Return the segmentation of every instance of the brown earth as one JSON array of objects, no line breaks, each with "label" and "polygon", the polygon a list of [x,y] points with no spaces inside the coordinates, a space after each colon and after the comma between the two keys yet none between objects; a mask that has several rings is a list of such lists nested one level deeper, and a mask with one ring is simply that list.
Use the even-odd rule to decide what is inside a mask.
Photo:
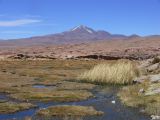
[{"label": "brown earth", "polygon": [[132,59],[147,59],[155,56],[160,55],[160,37],[143,37],[138,38],[134,38],[126,40],[117,40],[105,41],[93,42],[74,44],[53,45],[47,45],[24,47],[8,47],[0,48],[0,59],[10,58],[19,59],[27,59],[25,58],[32,59],[53,59],[57,58],[64,59],[88,58],[99,59],[110,59],[108,60],[115,59],[125,58]]}]

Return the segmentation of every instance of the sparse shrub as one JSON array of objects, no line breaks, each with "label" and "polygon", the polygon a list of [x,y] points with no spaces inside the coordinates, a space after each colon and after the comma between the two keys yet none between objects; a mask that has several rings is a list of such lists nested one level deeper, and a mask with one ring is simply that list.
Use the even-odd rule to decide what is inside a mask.
[{"label": "sparse shrub", "polygon": [[136,67],[134,63],[128,60],[118,60],[117,62],[113,63],[106,63],[97,65],[92,69],[82,74],[77,78],[80,80],[90,82],[101,83],[108,84],[106,83],[115,84],[130,84],[132,83],[134,78],[139,75],[140,72],[139,71]]}]

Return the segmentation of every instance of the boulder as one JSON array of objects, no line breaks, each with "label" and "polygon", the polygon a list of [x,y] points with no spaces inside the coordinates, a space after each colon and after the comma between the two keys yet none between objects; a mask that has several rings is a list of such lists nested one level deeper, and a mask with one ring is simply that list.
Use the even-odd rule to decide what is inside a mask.
[{"label": "boulder", "polygon": [[149,80],[154,83],[156,82],[160,82],[160,74],[155,74],[157,75],[149,75]]},{"label": "boulder", "polygon": [[156,63],[156,64],[151,65],[146,68],[148,72],[153,72],[160,68],[160,63]]},{"label": "boulder", "polygon": [[151,115],[152,120],[160,120],[160,116],[155,115]]}]

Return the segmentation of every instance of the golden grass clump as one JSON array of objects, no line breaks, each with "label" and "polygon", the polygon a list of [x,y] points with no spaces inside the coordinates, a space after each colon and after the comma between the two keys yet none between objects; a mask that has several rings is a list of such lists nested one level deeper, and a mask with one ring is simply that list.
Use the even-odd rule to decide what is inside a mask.
[{"label": "golden grass clump", "polygon": [[112,84],[130,84],[132,83],[134,78],[138,76],[140,72],[139,71],[136,66],[132,61],[126,60],[118,60],[118,61],[111,63],[105,63],[97,65],[92,69],[82,74],[78,77],[79,80],[96,83],[100,83],[107,84],[107,83]]}]

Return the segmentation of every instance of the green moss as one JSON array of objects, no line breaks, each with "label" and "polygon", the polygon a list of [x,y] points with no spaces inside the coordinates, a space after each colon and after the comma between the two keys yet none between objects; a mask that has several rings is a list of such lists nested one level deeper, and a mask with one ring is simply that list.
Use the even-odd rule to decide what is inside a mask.
[{"label": "green moss", "polygon": [[71,106],[65,105],[63,106],[56,106],[50,107],[46,109],[42,109],[37,112],[37,115],[44,116],[62,116],[60,117],[65,116],[88,116],[97,115],[101,115],[104,113],[100,111],[96,111],[93,107],[83,106]]},{"label": "green moss", "polygon": [[63,102],[67,102],[76,101],[85,100],[91,97],[93,97],[92,93],[82,90],[77,90],[73,91],[56,91],[52,92],[54,91],[48,92],[50,91],[44,92],[46,91],[42,92],[44,91],[38,92],[29,92],[21,93],[11,94],[10,97],[20,100],[25,101],[31,100],[36,101],[48,101]]},{"label": "green moss", "polygon": [[7,102],[2,102],[4,103],[0,103],[0,114],[14,113],[15,112],[28,109],[35,107],[37,107],[35,105],[28,103],[21,103]]}]

